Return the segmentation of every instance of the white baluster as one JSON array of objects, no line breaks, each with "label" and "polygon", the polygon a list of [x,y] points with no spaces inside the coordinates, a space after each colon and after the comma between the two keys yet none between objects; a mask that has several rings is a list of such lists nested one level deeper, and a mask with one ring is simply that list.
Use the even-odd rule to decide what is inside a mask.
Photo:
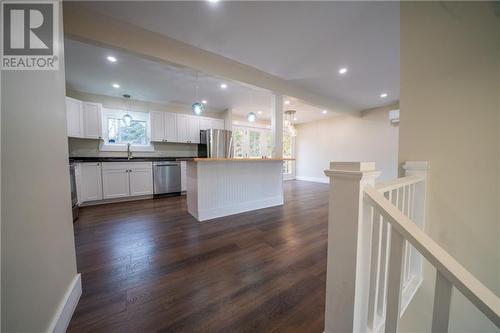
[{"label": "white baluster", "polygon": [[449,319],[451,298],[452,292],[452,284],[438,271],[436,271],[436,277],[435,290],[433,311],[432,328],[432,333],[441,333],[448,332]]},{"label": "white baluster", "polygon": [[377,323],[377,308],[379,293],[381,262],[381,251],[382,245],[381,241],[383,229],[382,226],[380,213],[373,209],[372,210],[373,219],[372,238],[372,250],[371,255],[369,296],[368,313],[368,324],[373,331],[376,327]]},{"label": "white baluster", "polygon": [[388,284],[389,286],[387,294],[387,308],[385,330],[386,333],[396,333],[398,328],[400,313],[401,292],[402,282],[401,284],[403,257],[403,250],[404,238],[393,228],[391,228],[391,238],[388,275]]}]

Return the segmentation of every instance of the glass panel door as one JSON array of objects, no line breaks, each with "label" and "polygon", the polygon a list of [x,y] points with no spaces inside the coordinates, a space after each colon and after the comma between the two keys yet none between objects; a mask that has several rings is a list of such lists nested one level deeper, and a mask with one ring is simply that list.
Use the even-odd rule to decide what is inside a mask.
[{"label": "glass panel door", "polygon": [[248,130],[248,157],[260,157],[262,156],[261,151],[261,133],[260,131],[252,130]]},{"label": "glass panel door", "polygon": [[241,128],[234,128],[233,131],[233,135],[234,155],[236,157],[245,157],[245,131]]}]

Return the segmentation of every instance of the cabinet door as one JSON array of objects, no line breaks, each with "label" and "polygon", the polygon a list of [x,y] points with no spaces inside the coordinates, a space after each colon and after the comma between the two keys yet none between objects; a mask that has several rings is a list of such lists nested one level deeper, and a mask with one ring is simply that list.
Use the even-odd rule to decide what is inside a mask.
[{"label": "cabinet door", "polygon": [[67,123],[67,127],[68,137],[83,137],[83,125],[82,102],[78,100],[72,98],[66,97],[66,103]]},{"label": "cabinet door", "polygon": [[102,172],[103,194],[103,198],[106,199],[128,197],[130,192],[129,185],[129,169],[103,169]]},{"label": "cabinet door", "polygon": [[84,137],[89,138],[99,139],[102,137],[101,130],[101,108],[102,108],[101,104],[87,102],[83,102],[83,121]]},{"label": "cabinet door", "polygon": [[189,134],[188,142],[191,143],[200,143],[200,135],[199,118],[195,116],[190,116],[188,120]]},{"label": "cabinet door", "polygon": [[160,112],[152,111],[150,112],[151,134],[151,141],[160,142],[165,140],[165,131],[164,112]]},{"label": "cabinet door", "polygon": [[164,139],[169,142],[177,142],[177,127],[176,114],[169,113],[165,113],[164,116],[165,130],[164,135]]},{"label": "cabinet door", "polygon": [[189,122],[189,117],[184,115],[176,115],[177,129],[177,142],[188,142],[189,138],[189,125],[188,120]]},{"label": "cabinet door", "polygon": [[208,118],[199,118],[199,130],[205,130],[213,128],[212,125],[212,119]]},{"label": "cabinet door", "polygon": [[211,119],[211,128],[216,129],[221,129],[221,130],[225,129],[224,125],[224,120],[222,119]]},{"label": "cabinet door", "polygon": [[80,202],[102,200],[102,182],[101,167],[101,163],[81,163],[79,169],[80,177],[80,191],[81,197]]},{"label": "cabinet door", "polygon": [[153,194],[153,186],[152,167],[147,168],[133,168],[129,174],[130,180],[130,196],[148,195]]}]

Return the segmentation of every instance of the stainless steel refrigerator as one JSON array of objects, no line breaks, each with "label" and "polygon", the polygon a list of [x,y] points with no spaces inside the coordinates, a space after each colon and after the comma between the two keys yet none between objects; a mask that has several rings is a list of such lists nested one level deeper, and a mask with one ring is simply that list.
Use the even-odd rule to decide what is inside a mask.
[{"label": "stainless steel refrigerator", "polygon": [[215,158],[231,158],[234,156],[233,147],[232,132],[228,130],[213,129],[209,129],[200,131],[200,140],[199,155],[200,157]]}]

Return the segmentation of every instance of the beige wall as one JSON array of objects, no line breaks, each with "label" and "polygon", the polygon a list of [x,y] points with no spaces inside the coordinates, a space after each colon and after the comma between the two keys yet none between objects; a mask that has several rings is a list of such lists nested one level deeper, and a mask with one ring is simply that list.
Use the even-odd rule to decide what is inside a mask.
[{"label": "beige wall", "polygon": [[[401,2],[401,91],[400,104],[401,112],[399,161],[414,160],[430,160],[429,204],[426,226],[426,232],[482,282],[498,294],[500,290],[499,263],[499,158],[500,154],[499,97],[500,92],[499,53],[500,30],[499,21],[489,3],[427,2]],[[426,267],[424,286],[419,292],[403,318],[402,331],[430,331],[435,271]],[[455,289],[452,302],[450,332],[495,331],[492,325],[465,301]]]},{"label": "beige wall", "polygon": [[[66,291],[77,274],[71,209],[65,105],[64,96],[65,90],[64,55],[62,49],[58,58],[62,60],[58,71],[2,71],[1,132],[1,187],[2,225],[1,236],[2,332],[42,332],[47,330]],[[63,43],[62,20],[59,42]]]},{"label": "beige wall", "polygon": [[[159,111],[188,114],[192,114],[188,105],[170,104],[162,104],[136,100],[131,100],[129,105],[123,98],[92,94],[71,90],[67,90],[66,95],[80,100],[99,103],[102,103],[104,108],[128,108],[139,111]],[[107,152],[99,150],[99,140],[69,138],[69,153],[71,157],[122,157],[126,156],[126,152]],[[186,157],[197,156],[197,145],[192,144],[174,143],[154,143],[154,152],[134,152],[134,156],[138,157],[151,156],[182,157]],[[205,111],[204,116],[223,119],[227,116],[227,111],[218,111]]]},{"label": "beige wall", "polygon": [[398,127],[390,124],[388,110],[398,109],[397,105],[390,106],[363,112],[361,117],[339,116],[328,119],[297,125],[296,152],[297,179],[314,180],[328,182],[328,178],[324,175],[323,170],[328,169],[330,161],[375,161],[378,170],[383,171],[378,180],[397,178],[398,152]]}]

